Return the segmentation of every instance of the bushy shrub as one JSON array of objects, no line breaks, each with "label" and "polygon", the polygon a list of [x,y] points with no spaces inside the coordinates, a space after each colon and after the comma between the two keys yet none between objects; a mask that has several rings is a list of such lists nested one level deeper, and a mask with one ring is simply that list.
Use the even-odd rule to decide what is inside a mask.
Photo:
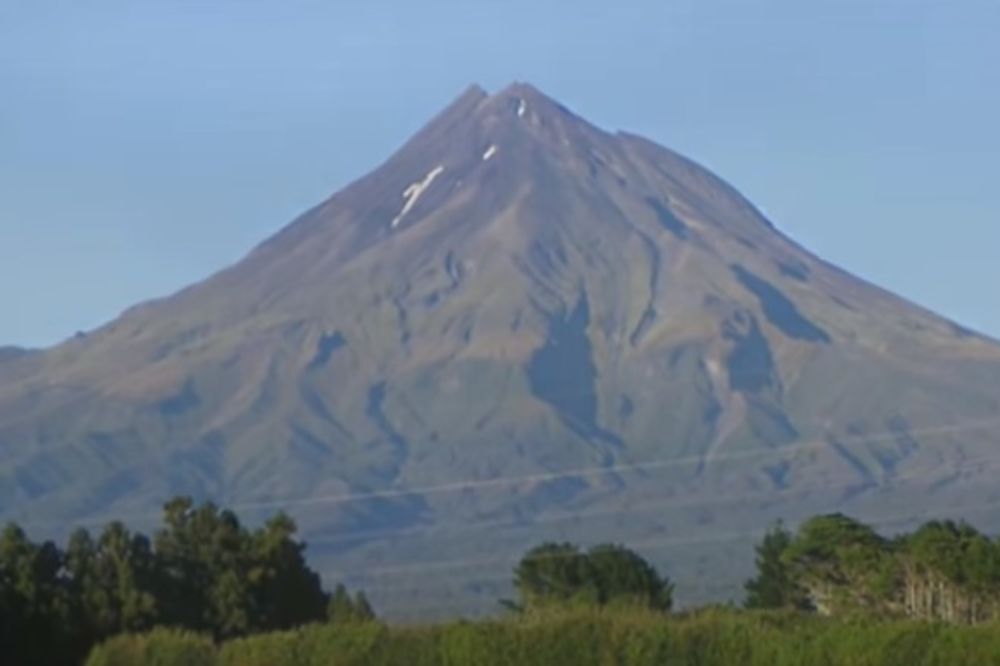
[{"label": "bushy shrub", "polygon": [[218,666],[362,666],[371,663],[378,649],[385,644],[400,642],[403,638],[398,630],[391,638],[386,627],[374,622],[350,622],[341,624],[313,624],[293,631],[264,634],[227,642],[219,649]]},{"label": "bushy shrub", "polygon": [[217,666],[280,666],[298,663],[298,648],[300,640],[299,631],[277,632],[229,641],[220,648],[217,660]]},{"label": "bushy shrub", "polygon": [[719,608],[668,616],[656,611],[594,608],[562,608],[498,620],[453,623],[426,627],[388,627],[375,623],[310,625],[294,631],[267,634],[226,642],[216,651],[208,639],[190,634],[167,631],[117,638],[95,649],[85,666],[666,666],[694,664],[701,666],[980,666],[1000,665],[1000,627],[986,625],[973,627],[908,621],[836,620],[787,611],[740,611]]},{"label": "bushy shrub", "polygon": [[192,633],[162,629],[157,629],[147,634],[122,636],[111,639],[95,648],[86,661],[86,666],[216,666],[216,652],[214,644],[209,638]]}]

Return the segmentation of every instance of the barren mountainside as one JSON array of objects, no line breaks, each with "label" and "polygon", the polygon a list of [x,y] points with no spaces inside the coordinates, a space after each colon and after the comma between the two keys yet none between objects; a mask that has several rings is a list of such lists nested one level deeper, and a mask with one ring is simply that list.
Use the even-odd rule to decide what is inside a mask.
[{"label": "barren mountainside", "polygon": [[377,603],[401,615],[483,610],[504,587],[511,561],[527,546],[544,539],[625,541],[689,585],[678,589],[681,602],[732,597],[753,559],[749,544],[772,519],[842,509],[889,527],[939,514],[963,516],[988,529],[999,527],[993,508],[1000,449],[1000,345],[824,263],[784,236],[734,189],[695,163],[639,137],[597,129],[528,85],[515,84],[493,95],[471,87],[377,169],[313,208],[235,265],[168,298],[141,304],[100,329],[43,352],[0,351],[0,514],[43,534],[113,517],[149,525],[163,499],[180,492],[217,500],[252,518],[284,507],[298,519],[323,572],[367,586]]}]

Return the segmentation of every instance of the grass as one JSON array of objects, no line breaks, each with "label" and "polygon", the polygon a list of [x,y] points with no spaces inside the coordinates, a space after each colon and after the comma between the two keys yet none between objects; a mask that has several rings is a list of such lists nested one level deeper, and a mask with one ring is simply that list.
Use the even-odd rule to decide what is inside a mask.
[{"label": "grass", "polygon": [[375,623],[336,626],[314,625],[291,631],[250,637],[215,646],[203,638],[160,630],[148,635],[119,637],[95,649],[85,666],[189,666],[503,666],[615,666],[619,665],[696,666],[944,666],[1000,664],[1000,626],[961,627],[927,623],[886,621],[870,618],[833,620],[786,612],[753,612],[714,608],[670,616],[634,610],[565,609],[504,619],[419,626],[387,626]]}]

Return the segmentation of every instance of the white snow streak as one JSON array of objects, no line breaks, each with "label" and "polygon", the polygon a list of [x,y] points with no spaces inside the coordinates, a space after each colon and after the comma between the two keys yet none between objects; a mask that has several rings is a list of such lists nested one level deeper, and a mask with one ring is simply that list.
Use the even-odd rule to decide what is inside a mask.
[{"label": "white snow streak", "polygon": [[518,108],[517,113],[518,117],[523,117],[527,110],[527,105],[524,99],[520,99]]},{"label": "white snow streak", "polygon": [[425,176],[423,180],[414,183],[407,187],[403,194],[407,200],[402,210],[391,222],[391,228],[395,229],[406,214],[410,211],[424,191],[429,187],[436,177],[444,171],[444,167],[439,165]]},{"label": "white snow streak", "polygon": [[483,161],[486,161],[493,157],[497,151],[497,145],[491,145],[484,153],[482,157]]}]

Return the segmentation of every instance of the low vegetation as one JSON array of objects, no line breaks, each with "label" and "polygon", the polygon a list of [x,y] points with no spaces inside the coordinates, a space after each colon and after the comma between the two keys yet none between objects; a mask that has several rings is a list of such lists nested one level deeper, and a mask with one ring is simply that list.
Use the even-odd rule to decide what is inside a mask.
[{"label": "low vegetation", "polygon": [[641,610],[575,608],[474,623],[459,622],[431,627],[388,627],[375,623],[348,625],[319,625],[231,641],[214,648],[208,640],[198,641],[179,633],[173,643],[165,633],[117,638],[95,650],[85,666],[152,664],[159,666],[434,666],[668,666],[675,665],[732,666],[947,666],[1000,664],[1000,631],[990,626],[973,627],[902,621],[868,622],[826,619],[794,612],[714,609],[675,616]]},{"label": "low vegetation", "polygon": [[528,551],[512,574],[516,598],[502,602],[507,611],[494,620],[420,627],[390,626],[379,622],[365,597],[338,585],[331,595],[322,589],[318,575],[307,567],[293,521],[280,514],[253,531],[243,526],[232,512],[178,498],[165,506],[163,527],[151,539],[113,522],[95,538],[81,529],[64,546],[32,543],[18,526],[8,526],[0,536],[0,650],[5,662],[25,666],[314,666],[367,665],[616,664],[907,665],[1000,664],[1000,544],[962,523],[931,522],[911,533],[888,539],[862,523],[839,514],[814,517],[792,532],[777,524],[756,547],[757,575],[746,583],[745,608],[725,607],[673,612],[673,583],[637,554],[623,546],[607,544],[585,550],[573,544],[548,543]]}]

